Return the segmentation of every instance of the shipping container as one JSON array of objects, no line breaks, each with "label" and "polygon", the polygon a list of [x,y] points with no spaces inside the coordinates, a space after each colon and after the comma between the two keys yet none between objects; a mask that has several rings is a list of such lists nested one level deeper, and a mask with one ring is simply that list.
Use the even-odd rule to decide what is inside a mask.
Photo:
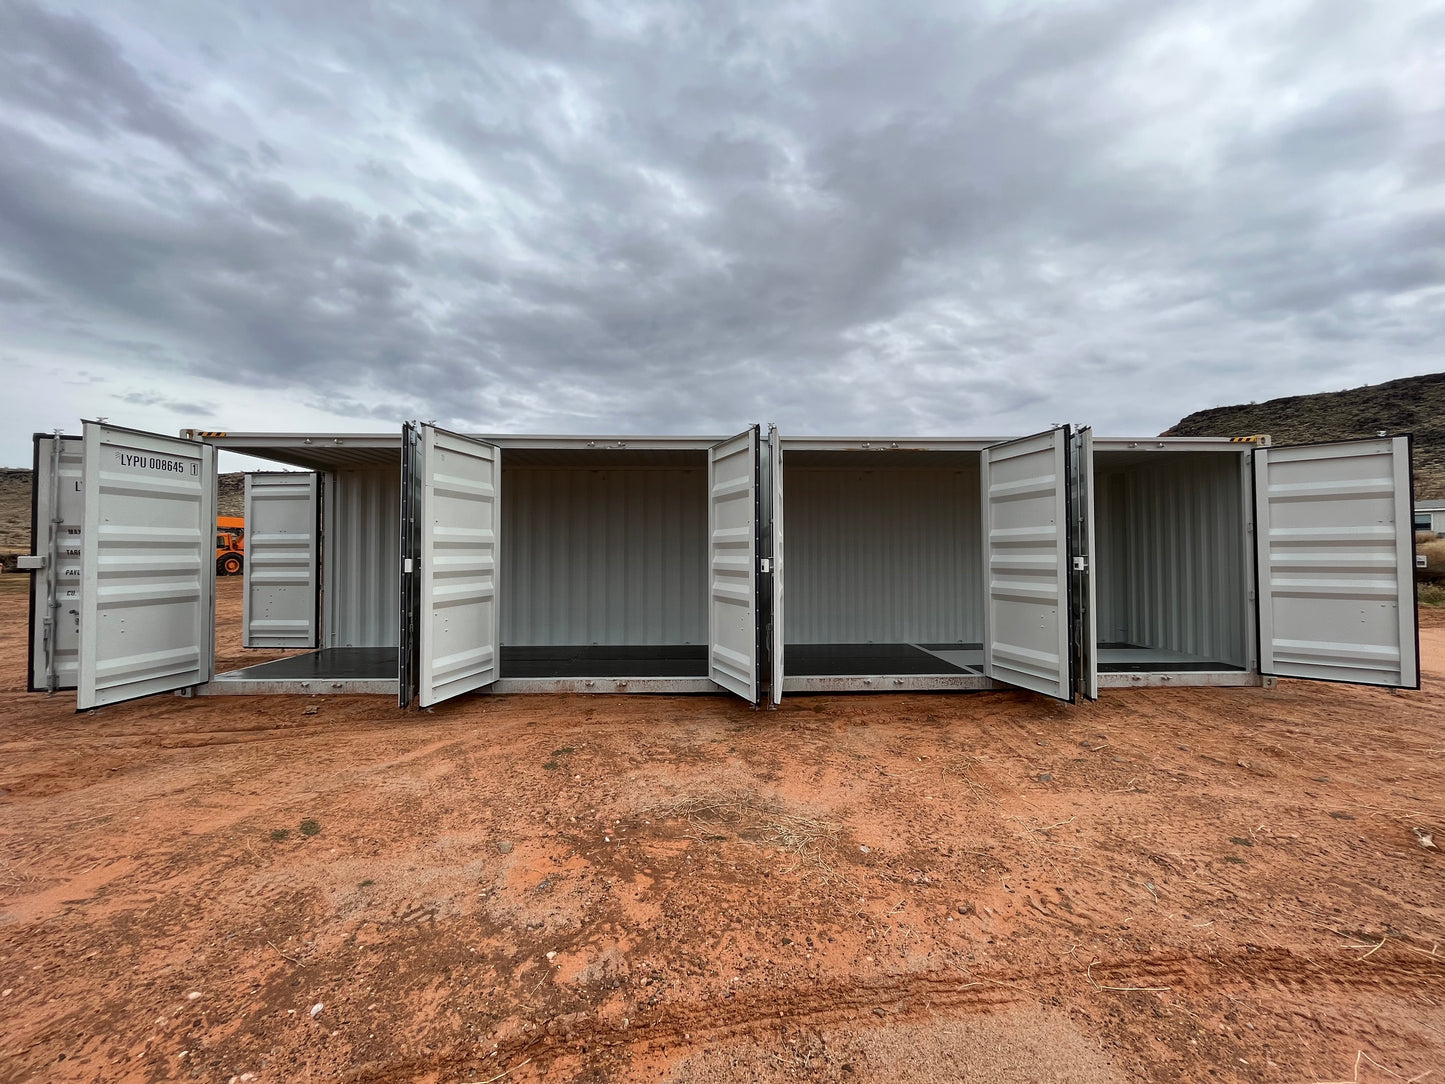
[{"label": "shipping container", "polygon": [[[791,438],[754,426],[731,438],[468,436],[417,423],[392,434],[183,433],[178,439],[87,421],[82,439],[37,435],[30,688],[75,688],[81,709],[168,689],[196,693],[367,692],[426,707],[467,692],[730,692],[754,704],[804,692],[1021,688],[1066,700],[1096,696],[1099,686],[1260,684],[1278,675],[1418,687],[1408,437],[1282,448],[1257,439],[1102,439],[1066,426],[1019,439]],[[258,456],[286,469],[247,477],[243,645],[299,652],[218,675],[212,661],[215,561],[206,559],[214,518],[216,449]]]},{"label": "shipping container", "polygon": [[1022,440],[782,439],[782,494],[773,499],[788,521],[786,549],[779,552],[783,672],[773,688],[782,692],[973,689],[1012,685],[1065,699],[1096,696],[1098,687],[1153,685],[1257,685],[1278,676],[1312,677],[1397,687],[1419,687],[1408,436],[1273,448],[1266,439],[1095,439],[1089,429],[1060,428]]},{"label": "shipping container", "polygon": [[780,439],[780,481],[768,510],[774,519],[786,522],[786,538],[774,556],[782,586],[781,645],[781,692],[905,689],[978,689],[990,687],[983,671],[983,553],[980,475],[983,449],[995,441],[840,439]]},{"label": "shipping container", "polygon": [[1070,700],[1078,677],[1080,660],[1072,626],[1071,508],[1078,498],[1069,470],[1075,437],[1066,426],[1022,439],[814,438],[781,440],[781,489],[772,499],[786,514],[786,543],[777,554],[783,604],[780,680],[773,683],[773,700],[786,692],[913,690],[968,690],[1011,685]]},{"label": "shipping container", "polygon": [[[427,425],[407,425],[397,434],[229,434],[189,431],[181,439],[151,436],[178,458],[205,449],[214,491],[214,449],[222,448],[269,460],[293,470],[248,474],[245,492],[251,556],[245,568],[243,642],[246,647],[307,649],[302,653],[171,686],[207,694],[352,692],[385,694],[425,707],[465,692],[708,692],[726,690],[755,702],[760,688],[757,589],[760,445],[756,426],[732,438],[468,437]],[[92,706],[92,696],[82,688],[81,706]]]},{"label": "shipping container", "polygon": [[1092,441],[1093,544],[1091,566],[1098,682],[1105,686],[1136,684],[1255,684],[1259,683],[1252,598],[1256,597],[1251,465],[1254,445],[1224,440],[1096,440]]}]

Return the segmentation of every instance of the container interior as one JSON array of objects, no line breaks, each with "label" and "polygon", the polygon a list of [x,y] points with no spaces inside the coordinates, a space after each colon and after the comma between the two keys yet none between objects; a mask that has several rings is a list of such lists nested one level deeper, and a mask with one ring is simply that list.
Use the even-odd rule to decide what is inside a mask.
[{"label": "container interior", "polygon": [[[506,450],[502,452],[499,597],[501,628],[501,675],[510,678],[616,677],[706,677],[707,457],[702,450]],[[233,672],[229,677],[330,679],[397,678],[400,471],[392,468],[328,471],[323,487],[322,576],[322,649]]]},{"label": "container interior", "polygon": [[322,528],[320,534],[321,647],[313,650],[219,674],[222,680],[313,680],[320,681],[397,680],[398,672],[400,561],[399,517],[400,480],[399,461],[389,466],[322,471]]},{"label": "container interior", "polygon": [[911,450],[863,451],[785,450],[783,458],[785,606],[784,610],[785,670],[790,677],[980,674],[983,620],[978,452]]},{"label": "container interior", "polygon": [[1096,451],[1095,456],[1095,576],[1099,671],[1106,672],[1212,671],[1243,670],[1246,664],[1248,596],[1244,518],[1244,485],[1239,452],[1183,452]]},{"label": "container interior", "polygon": [[399,642],[400,542],[400,468],[379,470],[344,470],[328,473],[323,480],[322,581],[323,608],[322,645],[332,648],[396,648]]},{"label": "container interior", "polygon": [[[706,451],[504,450],[502,457],[500,615],[503,677],[706,677],[707,535]],[[792,677],[980,674],[983,606],[978,452],[912,450],[864,451],[785,450],[785,671]],[[1095,455],[1096,583],[1100,672],[1241,670],[1247,666],[1248,596],[1243,477],[1239,452],[1096,451]],[[245,669],[247,676],[349,679],[397,677],[400,472],[394,467],[327,471],[323,487],[321,650]]]},{"label": "container interior", "polygon": [[500,606],[501,624],[501,675],[510,678],[614,677],[705,677],[707,673],[707,452],[700,450],[600,450],[506,450],[502,453]]}]

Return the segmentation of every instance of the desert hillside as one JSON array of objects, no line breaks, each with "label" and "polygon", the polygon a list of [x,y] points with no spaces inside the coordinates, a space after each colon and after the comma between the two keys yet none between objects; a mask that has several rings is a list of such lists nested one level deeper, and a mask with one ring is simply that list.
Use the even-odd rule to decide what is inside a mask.
[{"label": "desert hillside", "polygon": [[1232,436],[1268,433],[1276,444],[1300,443],[1373,436],[1382,430],[1392,434],[1413,433],[1416,498],[1445,497],[1445,373],[1435,373],[1335,392],[1286,397],[1262,402],[1214,408],[1193,413],[1164,433],[1169,436]]}]

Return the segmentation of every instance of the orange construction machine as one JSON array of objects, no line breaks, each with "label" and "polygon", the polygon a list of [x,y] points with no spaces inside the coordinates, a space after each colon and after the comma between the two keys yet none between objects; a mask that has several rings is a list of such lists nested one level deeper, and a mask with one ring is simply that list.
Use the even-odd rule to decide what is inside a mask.
[{"label": "orange construction machine", "polygon": [[244,518],[233,516],[218,516],[217,520],[216,535],[216,551],[217,573],[224,575],[240,574],[244,566]]}]

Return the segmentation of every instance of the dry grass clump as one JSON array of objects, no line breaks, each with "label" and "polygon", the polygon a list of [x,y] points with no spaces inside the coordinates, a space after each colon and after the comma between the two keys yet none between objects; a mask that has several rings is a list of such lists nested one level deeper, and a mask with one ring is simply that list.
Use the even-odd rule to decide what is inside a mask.
[{"label": "dry grass clump", "polygon": [[1445,582],[1445,539],[1433,540],[1416,545],[1416,554],[1426,556],[1427,567],[1416,570],[1416,578],[1422,585]]},{"label": "dry grass clump", "polygon": [[1445,584],[1437,583],[1422,583],[1417,586],[1417,596],[1420,606],[1439,607],[1445,604]]},{"label": "dry grass clump", "polygon": [[1432,539],[1419,543],[1416,548],[1417,553],[1425,555],[1431,567],[1440,566],[1445,566],[1445,538],[1432,538]]},{"label": "dry grass clump", "polygon": [[833,873],[825,857],[838,850],[840,827],[815,816],[788,813],[778,800],[749,792],[733,792],[699,795],[682,795],[642,810],[657,817],[686,821],[694,830],[697,838],[717,838],[716,828],[725,827],[742,839],[775,848],[794,857],[797,861]]},{"label": "dry grass clump", "polygon": [[38,879],[32,874],[21,870],[16,866],[4,859],[0,859],[0,888],[21,888],[34,883]]}]

